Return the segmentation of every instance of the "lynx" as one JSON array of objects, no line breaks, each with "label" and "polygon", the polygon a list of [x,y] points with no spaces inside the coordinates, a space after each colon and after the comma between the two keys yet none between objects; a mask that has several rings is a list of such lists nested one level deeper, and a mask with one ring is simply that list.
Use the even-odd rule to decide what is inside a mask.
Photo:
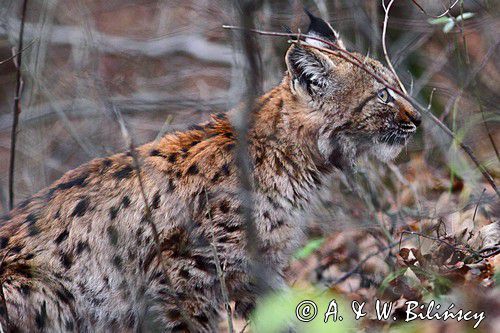
[{"label": "lynx", "polygon": [[[208,122],[140,146],[134,151],[141,168],[136,167],[131,152],[97,159],[67,173],[53,184],[22,203],[5,216],[0,228],[1,285],[0,316],[3,331],[42,332],[147,331],[152,324],[166,331],[215,332],[223,300],[212,244],[216,248],[230,300],[236,302],[236,312],[246,315],[251,310],[259,293],[249,271],[250,260],[246,247],[245,224],[238,192],[239,182],[234,150],[236,136],[231,121],[239,110],[235,109],[226,114],[213,115]],[[340,57],[337,49],[332,55],[313,46],[330,47],[324,43],[309,38],[308,43],[291,45],[285,56],[287,71],[281,83],[257,100],[248,137],[253,179],[253,214],[261,249],[260,261],[274,273],[268,282],[274,289],[284,286],[282,275],[291,255],[304,239],[305,216],[331,173],[352,170],[359,155],[372,154],[383,160],[395,158],[420,123],[420,115],[410,104],[362,70]],[[321,37],[344,49],[344,44],[330,25],[319,18],[309,15],[311,20],[308,34]],[[378,61],[366,58],[365,65],[392,84],[396,82],[395,76]]]}]

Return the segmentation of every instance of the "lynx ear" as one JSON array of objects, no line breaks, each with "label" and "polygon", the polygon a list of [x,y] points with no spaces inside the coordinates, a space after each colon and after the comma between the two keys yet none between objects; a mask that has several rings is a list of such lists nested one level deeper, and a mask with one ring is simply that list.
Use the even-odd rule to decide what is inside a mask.
[{"label": "lynx ear", "polygon": [[[329,23],[318,17],[315,16],[305,8],[304,9],[310,20],[309,28],[308,29],[307,34],[324,39],[335,44],[340,48],[345,49],[344,44],[340,38],[338,32],[332,28],[332,27]],[[309,44],[326,48],[331,48],[329,45],[311,38],[306,38],[306,42]]]},{"label": "lynx ear", "polygon": [[334,64],[330,58],[319,51],[299,45],[292,45],[289,49],[286,55],[286,62],[288,70],[291,76],[292,86],[295,87],[296,83],[299,83],[300,87],[305,88],[311,96],[315,95],[324,91],[329,82],[331,72],[334,67]]}]

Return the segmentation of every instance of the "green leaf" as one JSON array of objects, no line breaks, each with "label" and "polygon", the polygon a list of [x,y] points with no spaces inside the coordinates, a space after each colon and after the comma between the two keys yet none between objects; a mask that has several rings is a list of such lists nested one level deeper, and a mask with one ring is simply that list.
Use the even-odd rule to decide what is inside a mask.
[{"label": "green leaf", "polygon": [[448,17],[442,17],[434,19],[429,19],[428,22],[433,25],[436,25],[448,23],[448,22],[453,20]]},{"label": "green leaf", "polygon": [[449,22],[445,24],[443,28],[443,32],[446,33],[450,32],[453,28],[455,24],[455,22],[453,21],[449,21]]},{"label": "green leaf", "polygon": [[475,16],[475,14],[470,12],[465,12],[467,13],[464,13],[456,17],[456,21],[458,22],[464,20],[466,20]]},{"label": "green leaf", "polygon": [[320,238],[318,239],[312,240],[307,243],[304,247],[300,249],[294,254],[294,258],[299,260],[304,259],[311,255],[314,251],[321,247],[321,246],[324,242],[324,238]]},{"label": "green leaf", "polygon": [[[257,306],[251,317],[252,332],[258,332],[275,333],[286,332],[293,327],[295,332],[333,333],[350,332],[357,332],[356,325],[352,311],[345,300],[341,296],[330,293],[317,290],[308,291],[296,289],[289,289],[276,293],[270,294],[256,304]],[[299,304],[305,300],[314,302],[317,310],[316,315],[310,322],[302,322],[297,319],[296,315],[296,311]],[[333,322],[333,316],[328,317],[328,322],[324,323],[325,315],[332,300],[336,300],[338,313],[337,321]]]}]

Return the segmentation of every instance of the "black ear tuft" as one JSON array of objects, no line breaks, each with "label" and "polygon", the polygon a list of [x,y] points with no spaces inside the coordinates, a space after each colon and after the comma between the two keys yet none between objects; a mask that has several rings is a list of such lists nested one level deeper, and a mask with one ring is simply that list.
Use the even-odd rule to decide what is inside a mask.
[{"label": "black ear tuft", "polygon": [[332,27],[331,25],[322,19],[313,15],[306,7],[304,10],[308,16],[310,20],[309,28],[308,29],[307,34],[316,35],[319,37],[326,38],[334,42],[338,39],[338,35],[336,31]]},{"label": "black ear tuft", "polygon": [[336,48],[345,49],[345,46],[343,42],[339,37],[339,34],[333,28],[329,23],[318,17],[317,17],[305,8],[304,9],[310,20],[310,24],[308,29],[307,34],[324,40],[335,44],[335,47],[333,47],[327,43],[319,41],[315,39],[311,38],[306,38],[305,41],[311,45],[318,46],[331,49]]}]

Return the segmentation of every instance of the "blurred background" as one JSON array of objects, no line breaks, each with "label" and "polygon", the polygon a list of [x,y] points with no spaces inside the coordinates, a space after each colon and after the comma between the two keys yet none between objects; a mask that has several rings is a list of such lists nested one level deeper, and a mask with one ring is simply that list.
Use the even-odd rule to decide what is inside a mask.
[{"label": "blurred background", "polygon": [[[245,63],[235,32],[222,29],[223,24],[239,25],[239,6],[233,1],[210,0],[28,0],[24,20],[21,97],[14,175],[14,191],[16,203],[28,197],[58,178],[65,172],[93,158],[127,149],[112,110],[122,111],[136,145],[207,119],[210,113],[228,110],[243,100]],[[498,198],[472,162],[432,121],[424,116],[424,125],[395,163],[383,164],[362,160],[355,187],[339,174],[316,216],[311,218],[310,242],[298,254],[290,269],[300,284],[326,286],[336,293],[371,299],[382,285],[400,281],[393,274],[405,260],[393,243],[409,230],[420,233],[408,241],[423,253],[436,251],[435,244],[422,244],[430,238],[454,237],[454,244],[465,248],[495,246],[495,236],[477,236],[483,228],[495,229],[500,213]],[[497,181],[500,174],[499,144],[500,60],[498,49],[500,38],[500,2],[493,0],[403,0],[399,0],[391,8],[386,39],[390,58],[408,91],[456,133],[457,139],[469,144],[479,160]],[[380,1],[347,0],[273,1],[264,1],[254,18],[258,29],[284,32],[286,26],[295,31],[308,27],[303,5],[329,22],[340,32],[348,48],[383,60],[382,33],[384,10]],[[4,212],[8,207],[8,174],[16,79],[16,61],[10,60],[0,63],[0,203]],[[261,89],[265,90],[280,82],[285,69],[284,55],[289,45],[286,38],[256,36],[262,79]],[[0,4],[0,61],[10,58],[18,49],[23,4],[22,0],[2,0]],[[493,288],[495,256],[491,256],[475,277],[467,277],[471,269],[464,271],[458,284],[477,282],[484,284],[484,302],[492,312],[483,330],[500,331],[498,288]],[[421,291],[405,279],[408,295],[397,284],[389,299],[425,297],[425,292],[436,294],[436,279],[426,278],[433,284]],[[442,277],[441,266],[458,264],[447,256],[434,270]],[[475,236],[464,239],[455,237],[464,230]],[[427,331],[443,329],[438,324],[427,323]],[[360,265],[371,249],[380,251]],[[454,3],[453,8],[440,18],[434,18]],[[461,324],[450,331],[468,327]],[[416,282],[424,284],[418,275]]]}]

